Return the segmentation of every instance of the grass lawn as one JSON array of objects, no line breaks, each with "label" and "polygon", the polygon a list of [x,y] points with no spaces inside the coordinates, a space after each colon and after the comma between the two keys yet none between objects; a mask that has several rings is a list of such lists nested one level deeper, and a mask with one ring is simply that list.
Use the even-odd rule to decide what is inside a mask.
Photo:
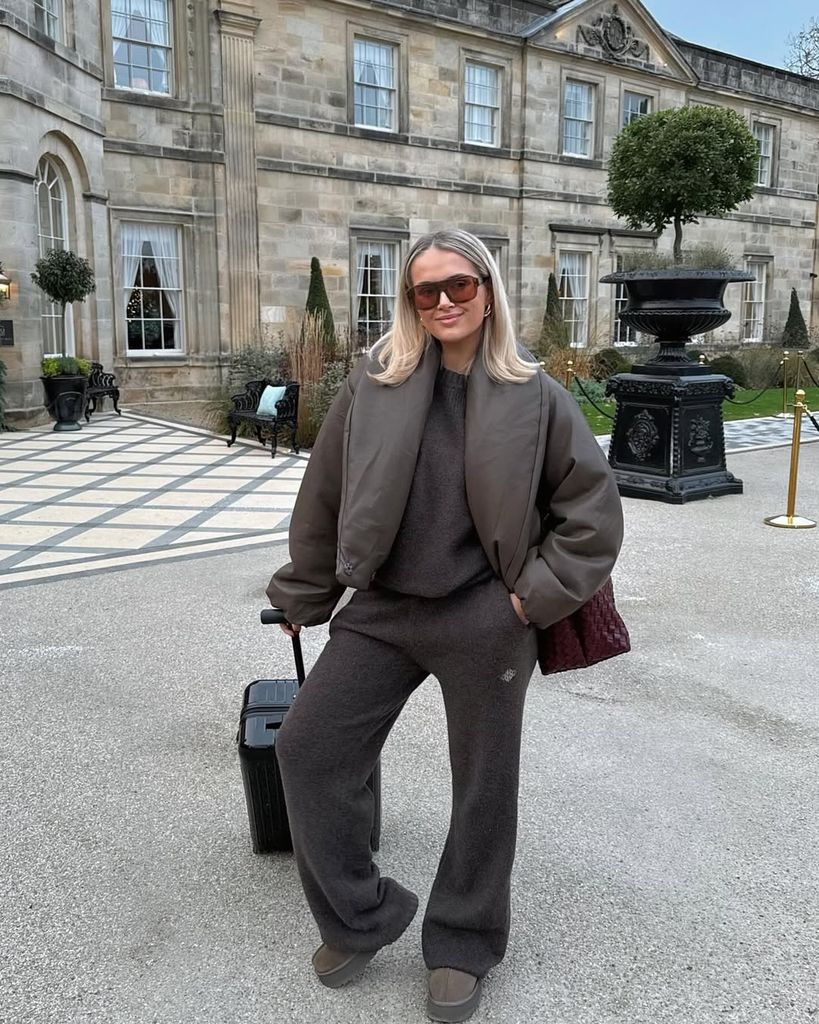
[{"label": "grass lawn", "polygon": [[[723,402],[723,416],[726,421],[772,416],[782,411],[782,389],[769,390],[751,404],[743,405],[735,405],[728,401]],[[599,413],[585,401],[581,407],[595,434],[610,434],[613,422]],[[813,412],[819,411],[819,388],[810,387],[806,389],[806,405]],[[746,401],[759,392],[753,389],[746,390],[738,389],[734,397],[735,401]],[[615,402],[606,401],[599,403],[600,408],[614,415]],[[792,403],[794,391],[790,388],[788,400]]]}]

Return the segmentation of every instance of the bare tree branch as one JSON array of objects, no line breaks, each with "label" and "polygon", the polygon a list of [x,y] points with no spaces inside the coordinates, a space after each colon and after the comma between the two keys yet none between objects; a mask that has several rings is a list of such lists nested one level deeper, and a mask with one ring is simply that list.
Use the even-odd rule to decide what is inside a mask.
[{"label": "bare tree branch", "polygon": [[796,34],[789,35],[787,39],[788,51],[785,58],[785,64],[788,69],[794,72],[808,77],[819,78],[819,21],[812,17],[807,24]]}]

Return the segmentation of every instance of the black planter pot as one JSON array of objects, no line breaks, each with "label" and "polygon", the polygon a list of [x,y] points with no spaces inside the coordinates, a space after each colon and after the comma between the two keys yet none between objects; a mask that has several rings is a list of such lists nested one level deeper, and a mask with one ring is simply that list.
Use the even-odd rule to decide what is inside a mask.
[{"label": "black planter pot", "polygon": [[607,393],[615,396],[617,405],[608,457],[623,495],[676,503],[742,492],[742,483],[726,470],[722,402],[734,394],[735,386],[727,376],[710,373],[709,369],[691,361],[684,348],[692,336],[715,329],[730,320],[730,312],[723,304],[724,291],[730,282],[751,280],[753,276],[742,271],[677,269],[624,271],[602,277],[602,283],[625,284],[629,303],[619,317],[626,324],[657,338],[659,349],[648,363],[634,366],[631,373],[614,375],[607,383]]},{"label": "black planter pot", "polygon": [[80,419],[84,413],[88,380],[86,376],[80,374],[76,375],[60,375],[41,378],[45,393],[45,404],[49,413],[55,421],[53,431],[75,431],[81,429]]},{"label": "black planter pot", "polygon": [[619,316],[623,323],[657,339],[660,348],[648,364],[633,368],[635,372],[676,372],[686,366],[686,372],[707,373],[707,369],[691,362],[684,348],[691,336],[702,334],[721,326],[730,319],[731,313],[723,304],[723,297],[728,283],[753,280],[753,275],[739,270],[696,270],[685,268],[671,268],[664,270],[641,270],[617,272],[601,278],[601,283],[624,284],[627,292],[628,303]]}]

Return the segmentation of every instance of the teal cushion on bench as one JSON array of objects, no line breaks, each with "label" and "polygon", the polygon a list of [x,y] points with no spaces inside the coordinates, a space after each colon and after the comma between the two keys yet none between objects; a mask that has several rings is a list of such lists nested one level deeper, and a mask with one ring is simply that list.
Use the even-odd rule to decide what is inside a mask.
[{"label": "teal cushion on bench", "polygon": [[265,416],[276,417],[277,413],[276,404],[284,397],[286,390],[286,386],[275,386],[267,385],[262,393],[256,411],[258,415]]}]

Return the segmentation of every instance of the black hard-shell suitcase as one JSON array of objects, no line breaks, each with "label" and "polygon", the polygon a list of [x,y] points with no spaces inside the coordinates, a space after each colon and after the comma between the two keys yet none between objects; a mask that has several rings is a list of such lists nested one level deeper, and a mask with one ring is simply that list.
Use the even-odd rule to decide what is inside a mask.
[{"label": "black hard-shell suitcase", "polygon": [[[275,749],[277,731],[297,694],[305,675],[300,639],[298,635],[292,639],[297,675],[296,679],[254,680],[245,689],[237,739],[253,852],[259,854],[293,849],[284,795]],[[381,824],[381,774],[379,760],[368,782],[374,797],[374,816],[371,840],[373,852],[379,849]],[[261,612],[262,624],[282,623],[286,621],[283,612],[269,607]]]}]

